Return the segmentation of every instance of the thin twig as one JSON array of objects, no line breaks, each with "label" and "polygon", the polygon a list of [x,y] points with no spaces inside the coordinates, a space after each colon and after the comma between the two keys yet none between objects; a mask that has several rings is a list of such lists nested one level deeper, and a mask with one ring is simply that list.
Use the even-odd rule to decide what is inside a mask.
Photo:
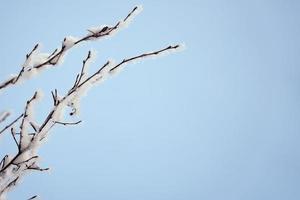
[{"label": "thin twig", "polygon": [[28,117],[28,109],[30,105],[37,97],[37,92],[35,92],[33,96],[30,100],[28,100],[26,104],[24,113],[22,121],[20,127],[20,134],[19,149],[22,149],[22,145],[24,134],[23,129],[26,117]]},{"label": "thin twig", "polygon": [[125,17],[123,21],[126,22],[131,15],[138,9],[138,6],[135,6],[131,12]]},{"label": "thin twig", "polygon": [[38,130],[38,127],[32,122],[29,122],[29,123],[35,132],[39,131]]},{"label": "thin twig", "polygon": [[57,48],[47,57],[50,58],[59,50]]},{"label": "thin twig", "polygon": [[27,167],[28,170],[33,170],[42,171],[46,171],[50,170],[50,168],[46,168],[32,167]]},{"label": "thin twig", "polygon": [[[20,78],[25,71],[25,67],[27,66],[23,65],[21,69],[16,78],[13,79],[13,84],[15,84]],[[27,61],[33,53],[34,52],[38,49],[39,44],[36,44],[29,54],[26,55],[26,58],[25,62],[27,62]],[[1,86],[0,88],[1,90]]]},{"label": "thin twig", "polygon": [[0,135],[6,130],[12,126],[14,124],[21,118],[22,118],[24,114],[22,114],[13,121],[5,127],[0,131]]},{"label": "thin twig", "polygon": [[39,196],[35,195],[31,197],[27,200],[32,200],[38,197]]},{"label": "thin twig", "polygon": [[157,55],[165,51],[172,50],[170,49],[175,49],[179,48],[179,45],[175,45],[173,46],[169,46],[163,49],[156,51],[148,53],[146,53],[133,57],[126,59],[125,59],[110,70],[110,71],[114,71],[117,68],[124,64],[133,60],[137,60],[136,59],[148,57],[153,55]]},{"label": "thin twig", "polygon": [[35,159],[39,157],[37,156],[33,156],[30,158],[25,160],[18,163],[14,163],[14,164],[19,165],[23,163],[25,163],[31,161],[33,159]]},{"label": "thin twig", "polygon": [[4,168],[5,162],[8,157],[8,155],[5,155],[2,159],[0,163],[1,166],[2,164],[1,169],[3,169]]},{"label": "thin twig", "polygon": [[81,80],[85,73],[85,70],[86,64],[91,57],[91,51],[89,51],[87,56],[85,60],[83,60],[83,64],[79,78],[77,82],[77,83],[76,87],[79,83],[80,85]]},{"label": "thin twig", "polygon": [[82,122],[80,119],[79,121],[75,122],[63,122],[55,121],[54,123],[63,125],[67,126],[65,125],[76,125]]},{"label": "thin twig", "polygon": [[[3,190],[4,191],[14,185],[16,185],[17,180],[18,182],[19,176],[16,178],[7,185]],[[1,190],[1,192],[2,192],[2,191]]]},{"label": "thin twig", "polygon": [[18,143],[16,138],[15,135],[16,134],[14,129],[12,126],[11,130],[11,134],[18,148],[18,150],[20,150],[19,147],[19,143]]}]

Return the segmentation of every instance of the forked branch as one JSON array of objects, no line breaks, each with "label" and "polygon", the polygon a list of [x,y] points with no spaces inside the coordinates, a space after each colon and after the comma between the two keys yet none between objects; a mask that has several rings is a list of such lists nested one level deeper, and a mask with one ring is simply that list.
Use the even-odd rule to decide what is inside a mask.
[{"label": "forked branch", "polygon": [[[51,91],[53,105],[49,112],[41,124],[35,122],[32,111],[35,103],[41,96],[40,92],[35,92],[33,96],[26,102],[23,113],[11,122],[0,131],[0,135],[10,129],[10,133],[18,149],[14,155],[5,155],[0,162],[0,199],[2,200],[7,192],[17,184],[22,176],[30,171],[46,171],[50,168],[42,168],[38,166],[38,150],[50,133],[50,131],[56,124],[65,126],[72,125],[76,125],[82,122],[81,120],[73,122],[65,119],[64,112],[68,107],[72,109],[69,115],[75,115],[79,113],[80,99],[87,93],[89,89],[93,87],[107,78],[117,73],[127,64],[151,57],[156,57],[166,53],[176,51],[180,49],[182,45],[171,45],[155,51],[144,53],[124,59],[120,62],[116,63],[110,60],[106,62],[93,73],[89,76],[88,67],[93,57],[93,52],[89,51],[82,63],[81,69],[77,75],[74,82],[70,88],[62,97],[58,95],[57,89]],[[126,27],[127,25],[142,8],[137,6],[132,9],[132,11],[126,17],[112,26],[103,26],[96,28],[89,29],[87,35],[79,39],[72,37],[67,37],[63,40],[62,45],[59,49],[56,49],[50,54],[45,55],[38,52],[39,47],[38,43],[26,56],[25,61],[19,73],[8,80],[0,84],[0,90],[16,84],[25,78],[24,77],[40,71],[48,66],[55,66],[62,62],[63,57],[69,49],[83,42],[111,36],[123,27]],[[5,113],[0,115],[0,123],[7,119],[9,114]],[[28,199],[36,199],[36,195]],[[14,127],[17,123],[19,130]],[[35,61],[38,56],[39,62]]]},{"label": "forked branch", "polygon": [[[25,61],[21,69],[18,74],[1,83],[0,84],[0,91],[5,88],[9,86],[17,84],[24,76],[25,73],[28,78],[32,76],[48,66],[55,66],[59,64],[63,61],[63,58],[68,50],[77,45],[84,42],[88,41],[95,40],[106,37],[112,35],[122,28],[127,26],[131,19],[141,11],[141,7],[135,6],[131,11],[124,19],[118,22],[113,26],[102,26],[98,28],[93,28],[88,30],[88,34],[78,39],[71,36],[65,37],[60,48],[60,50],[56,49],[49,55],[45,56],[41,54],[37,53],[38,49],[40,45],[36,44],[32,50],[26,55]],[[35,57],[38,57],[40,61],[38,62],[36,61]],[[40,57],[43,56],[43,59]]]}]

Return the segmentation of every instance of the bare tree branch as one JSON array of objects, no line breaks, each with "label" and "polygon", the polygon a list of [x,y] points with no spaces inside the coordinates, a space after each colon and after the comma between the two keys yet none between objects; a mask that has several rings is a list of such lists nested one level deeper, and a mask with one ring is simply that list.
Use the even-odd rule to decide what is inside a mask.
[{"label": "bare tree branch", "polygon": [[80,121],[74,122],[63,122],[55,121],[56,124],[60,124],[65,126],[68,125],[76,125],[82,122],[81,119]]},{"label": "bare tree branch", "polygon": [[46,168],[34,167],[30,167],[30,165],[27,169],[27,170],[31,170],[42,171],[46,171],[50,170],[50,168]]},{"label": "bare tree branch", "polygon": [[38,130],[38,127],[32,122],[29,122],[29,123],[35,132],[39,131]]},{"label": "bare tree branch", "polygon": [[35,195],[31,197],[27,200],[32,200],[37,198],[39,196]]},{"label": "bare tree branch", "polygon": [[149,57],[154,55],[158,55],[164,52],[174,49],[177,49],[181,46],[179,45],[175,45],[173,46],[169,46],[163,49],[157,51],[149,52],[151,53],[146,53],[133,57],[126,59],[125,59],[121,62],[111,69],[110,70],[110,71],[114,71],[115,70],[122,65],[131,61],[143,58]]},{"label": "bare tree branch", "polygon": [[87,56],[85,60],[83,60],[83,64],[80,75],[79,74],[79,78],[76,85],[75,86],[75,87],[79,85],[78,84],[82,81],[81,80],[85,74],[85,72],[86,64],[91,57],[91,51],[89,51]]}]

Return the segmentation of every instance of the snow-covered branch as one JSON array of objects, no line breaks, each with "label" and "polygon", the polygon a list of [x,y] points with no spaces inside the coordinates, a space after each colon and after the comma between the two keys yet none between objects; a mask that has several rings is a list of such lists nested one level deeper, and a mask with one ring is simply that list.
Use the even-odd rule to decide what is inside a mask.
[{"label": "snow-covered branch", "polygon": [[[23,113],[7,125],[0,131],[0,135],[9,130],[13,140],[16,145],[17,150],[14,155],[5,155],[0,162],[0,200],[5,199],[6,193],[16,185],[24,175],[31,171],[48,171],[50,168],[43,168],[39,166],[39,160],[38,151],[45,140],[50,134],[50,130],[56,125],[71,126],[79,124],[83,121],[73,121],[65,119],[65,110],[70,109],[69,115],[79,115],[81,98],[85,96],[90,89],[105,80],[109,77],[114,75],[121,71],[127,64],[149,58],[161,56],[161,55],[178,51],[182,49],[183,45],[171,45],[155,51],[140,54],[132,57],[126,58],[119,62],[115,62],[112,60],[108,60],[93,73],[89,75],[89,66],[95,56],[94,51],[89,51],[85,59],[83,60],[81,68],[70,88],[63,96],[59,96],[57,88],[50,92],[54,103],[42,123],[37,123],[34,118],[34,107],[37,101],[41,99],[42,95],[41,91],[36,91],[30,99],[26,103]],[[63,40],[61,48],[55,50],[50,54],[39,53],[39,44],[35,45],[31,51],[27,55],[24,63],[19,73],[8,80],[0,84],[0,90],[16,84],[22,80],[31,76],[50,66],[55,66],[61,63],[67,51],[76,45],[86,41],[94,40],[111,36],[128,25],[137,14],[142,10],[142,6],[136,6],[126,17],[112,26],[103,26],[89,29],[87,35],[79,39],[71,36],[67,37]],[[0,123],[6,120],[10,112],[4,112],[0,114]],[[36,199],[36,195],[29,199]]]},{"label": "snow-covered branch", "polygon": [[[172,52],[179,49],[180,45],[174,45],[155,51],[149,53],[145,53],[130,58],[124,59],[120,62],[116,64],[112,61],[108,61],[93,74],[85,78],[84,75],[88,71],[85,71],[87,62],[91,59],[92,55],[91,51],[89,51],[88,56],[83,61],[83,65],[81,71],[77,76],[75,83],[69,90],[63,98],[59,99],[56,89],[52,94],[54,104],[52,109],[40,127],[37,129],[38,125],[32,125],[35,124],[32,111],[34,103],[40,98],[39,92],[36,92],[31,99],[27,101],[20,125],[19,141],[17,141],[15,131],[12,127],[11,133],[18,147],[18,153],[10,160],[4,158],[2,167],[0,171],[0,196],[9,187],[14,186],[22,175],[26,173],[29,170],[34,170],[43,171],[47,169],[40,168],[37,164],[38,160],[37,151],[45,138],[48,137],[50,129],[56,124],[67,125],[75,125],[80,123],[82,121],[72,122],[61,122],[64,115],[64,110],[68,107],[74,108],[72,110],[77,110],[80,103],[80,99],[84,96],[89,89],[109,76],[113,75],[124,65],[133,61],[144,59],[149,57],[158,56],[163,53]],[[34,134],[29,134],[28,130],[31,126],[35,130]],[[11,178],[7,178],[6,174],[10,174],[10,177],[13,177],[13,185]],[[7,182],[3,180],[8,179]]]},{"label": "snow-covered branch", "polygon": [[18,74],[14,75],[4,82],[0,83],[0,91],[9,86],[11,86],[21,82],[22,81],[30,78],[38,74],[43,70],[49,67],[58,65],[62,63],[65,56],[68,50],[77,45],[83,42],[95,40],[107,37],[113,35],[123,28],[127,26],[138,13],[142,10],[142,6],[137,6],[122,20],[121,20],[114,25],[110,26],[105,25],[88,29],[88,34],[80,38],[72,37],[74,36],[69,36],[65,37],[60,48],[61,49],[55,49],[51,54],[45,53],[39,53],[40,44],[36,44],[32,50],[27,54],[24,62],[21,69]]}]

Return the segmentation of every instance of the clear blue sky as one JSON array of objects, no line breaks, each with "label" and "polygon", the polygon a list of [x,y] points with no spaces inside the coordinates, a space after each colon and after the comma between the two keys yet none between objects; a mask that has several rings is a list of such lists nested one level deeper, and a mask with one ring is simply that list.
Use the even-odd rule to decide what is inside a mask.
[{"label": "clear blue sky", "polygon": [[[90,70],[95,70],[109,58],[119,59],[180,42],[185,42],[188,48],[185,52],[131,65],[119,75],[92,90],[82,102],[81,118],[85,122],[75,127],[56,127],[51,136],[40,152],[42,166],[53,168],[50,173],[33,173],[23,179],[22,183],[9,195],[9,199],[25,199],[37,193],[43,200],[64,199],[147,200],[252,200],[281,199],[300,200],[300,56],[300,2],[295,0],[207,1],[103,1],[96,0],[66,1],[28,1],[2,1],[0,8],[0,45],[1,65],[0,76],[2,81],[9,74],[18,71],[25,55],[37,41],[43,43],[46,52],[57,48],[65,35],[83,36],[88,27],[104,24],[112,24],[124,16],[137,4],[143,4],[144,10],[129,27],[110,39],[85,44],[70,51],[63,66],[49,70],[38,77],[2,94],[0,101],[1,106],[13,109],[16,115],[21,112],[25,102],[33,93],[35,88],[41,88],[45,93],[44,99],[37,108],[36,114],[40,122],[51,105],[50,89],[57,88],[62,95],[72,83],[84,57],[89,49],[98,50],[98,58]],[[13,145],[12,138],[1,137],[1,155]]]}]

